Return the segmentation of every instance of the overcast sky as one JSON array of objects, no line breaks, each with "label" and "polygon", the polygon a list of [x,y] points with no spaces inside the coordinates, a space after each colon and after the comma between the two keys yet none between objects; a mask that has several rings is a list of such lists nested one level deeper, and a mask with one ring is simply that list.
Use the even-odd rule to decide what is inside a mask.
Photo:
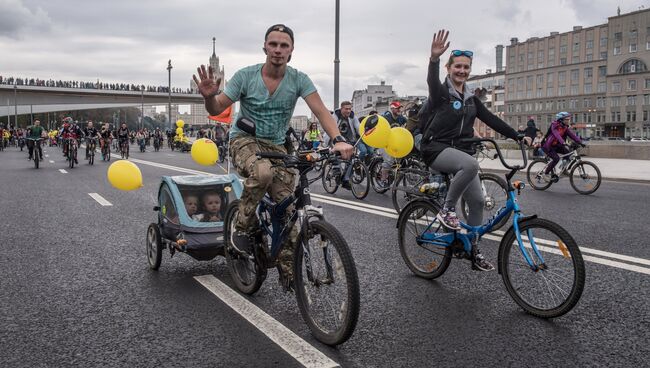
[{"label": "overcast sky", "polygon": [[[333,102],[333,77],[335,0],[256,0],[186,0],[178,1],[156,0],[73,1],[69,0],[0,0],[0,75],[49,79],[119,82],[153,85],[167,85],[167,60],[172,59],[172,86],[186,88],[198,65],[207,63],[212,51],[212,37],[216,37],[216,52],[225,68],[227,80],[238,68],[265,61],[262,49],[264,32],[271,24],[284,23],[295,32],[295,50],[290,65],[308,74],[316,85],[326,105],[331,109]],[[451,49],[467,49],[475,51],[473,74],[483,74],[487,68],[495,69],[495,45],[507,45],[513,36],[522,40],[534,36],[543,37],[554,31],[569,32],[574,25],[589,26],[606,23],[607,17],[615,15],[619,5],[623,14],[649,5],[648,0],[555,0],[535,1],[501,0],[465,1],[367,0],[341,0],[340,37],[340,100],[351,99],[352,91],[385,80],[400,96],[426,94],[426,68],[433,32],[442,28],[450,30]],[[300,102],[295,114],[307,114],[306,104]]]}]

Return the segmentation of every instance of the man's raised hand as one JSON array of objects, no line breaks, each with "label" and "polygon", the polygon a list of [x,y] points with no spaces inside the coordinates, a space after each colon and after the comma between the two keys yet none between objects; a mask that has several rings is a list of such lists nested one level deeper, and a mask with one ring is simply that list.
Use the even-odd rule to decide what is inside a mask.
[{"label": "man's raised hand", "polygon": [[219,87],[221,82],[221,78],[218,78],[215,83],[213,70],[211,65],[206,72],[205,65],[201,65],[197,70],[200,80],[193,74],[193,79],[196,84],[200,94],[206,99],[213,97],[217,95],[219,91]]}]

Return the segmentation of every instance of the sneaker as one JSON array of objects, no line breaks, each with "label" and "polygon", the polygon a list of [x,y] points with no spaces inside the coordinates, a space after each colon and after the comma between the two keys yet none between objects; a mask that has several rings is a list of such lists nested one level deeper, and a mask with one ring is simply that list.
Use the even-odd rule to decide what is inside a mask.
[{"label": "sneaker", "polygon": [[251,235],[245,232],[241,231],[236,231],[232,236],[232,242],[235,248],[240,252],[244,252],[252,255],[253,247],[253,239]]},{"label": "sneaker", "polygon": [[437,214],[436,218],[440,221],[442,225],[452,230],[460,230],[460,223],[456,213],[455,213],[454,209],[448,209],[444,208]]},{"label": "sneaker", "polygon": [[485,258],[480,252],[478,248],[476,248],[476,251],[474,256],[474,260],[473,264],[475,269],[481,271],[491,271],[495,269],[493,265],[488,261]]}]

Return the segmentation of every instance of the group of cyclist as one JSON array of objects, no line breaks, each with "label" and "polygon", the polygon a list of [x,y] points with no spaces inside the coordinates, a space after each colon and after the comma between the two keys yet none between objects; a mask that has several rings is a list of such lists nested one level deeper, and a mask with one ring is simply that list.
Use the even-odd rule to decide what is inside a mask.
[{"label": "group of cyclist", "polygon": [[[284,139],[296,134],[290,134],[289,119],[298,98],[303,98],[318,120],[324,132],[313,122],[301,136],[308,146],[317,147],[321,142],[330,143],[334,152],[340,152],[341,158],[348,159],[355,151],[351,144],[357,143],[359,136],[359,121],[352,111],[352,104],[346,101],[333,113],[327,111],[315,87],[307,75],[287,65],[294,49],[294,35],[291,29],[281,23],[270,27],[265,34],[263,48],[267,58],[264,63],[250,66],[237,71],[224,91],[220,90],[220,80],[213,80],[213,70],[202,65],[194,79],[205,100],[205,107],[211,115],[218,115],[237,100],[242,106],[239,115],[254,121],[257,125],[255,138],[234,126],[230,133],[231,152],[236,170],[245,179],[233,243],[239,250],[250,250],[256,223],[254,219],[256,205],[268,191],[276,203],[292,193],[294,187],[293,174],[273,165],[269,159],[257,159],[254,152],[263,151],[287,152]],[[423,104],[410,111],[408,119],[402,115],[401,104],[397,101],[390,104],[390,110],[383,115],[392,126],[405,126],[414,136],[415,145],[424,163],[433,170],[453,175],[442,210],[437,214],[438,221],[451,230],[460,230],[455,205],[463,195],[469,207],[468,225],[477,226],[482,223],[484,200],[478,175],[479,167],[477,160],[472,156],[475,152],[473,145],[462,140],[476,136],[474,122],[476,117],[505,137],[531,145],[532,139],[518,132],[488,110],[466,85],[471,71],[473,52],[468,50],[452,50],[445,64],[447,75],[442,82],[439,75],[440,59],[449,47],[448,31],[440,30],[434,36],[431,45],[427,79],[429,96]],[[556,163],[566,136],[583,143],[568,127],[570,114],[563,112],[558,114],[551,128],[551,137],[545,139],[543,149]],[[478,239],[474,239],[473,246],[477,249],[475,263],[479,270],[487,271],[495,269],[478,251]],[[285,283],[292,277],[288,254],[281,268],[280,281]],[[360,156],[371,156],[374,150],[359,141],[357,148]],[[382,153],[385,157],[384,174],[390,168],[392,157]],[[293,251],[293,247],[284,247],[283,252]]]}]

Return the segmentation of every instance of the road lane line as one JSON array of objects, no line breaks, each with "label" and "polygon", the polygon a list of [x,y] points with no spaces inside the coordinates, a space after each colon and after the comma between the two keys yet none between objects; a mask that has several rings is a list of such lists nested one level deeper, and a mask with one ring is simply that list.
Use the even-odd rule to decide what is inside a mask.
[{"label": "road lane line", "polygon": [[50,156],[47,154],[45,154],[45,157],[48,158]]},{"label": "road lane line", "polygon": [[112,206],[112,204],[100,195],[97,193],[88,193],[88,195],[97,201],[100,205],[105,206]]},{"label": "road lane line", "polygon": [[[394,219],[398,218],[396,212],[390,208],[364,204],[357,202],[311,193],[312,197],[316,201],[331,205],[352,209]],[[593,254],[639,264],[650,265],[650,260],[641,258],[617,254],[581,246],[579,248],[583,254]],[[132,159],[132,161],[176,171],[194,174],[215,175],[211,173],[174,166],[168,165],[142,160]],[[600,259],[598,262],[594,261],[593,262],[620,268],[636,272],[646,273],[647,268],[631,265],[628,267],[619,267],[619,265],[625,265],[624,263],[582,255],[584,260]],[[499,236],[493,236],[485,235],[484,238],[500,241],[505,232],[500,230],[492,233]],[[549,240],[539,239],[540,242],[550,242]]]},{"label": "road lane line", "polygon": [[66,173],[68,172],[64,169],[59,169],[60,172],[65,174]]},{"label": "road lane line", "polygon": [[49,160],[49,163],[56,163],[52,160]]},{"label": "road lane line", "polygon": [[339,365],[324,354],[306,342],[286,327],[240,295],[222,282],[212,275],[194,276],[197,281],[250,323],[263,333],[305,367],[323,368],[330,367],[339,367]]}]

